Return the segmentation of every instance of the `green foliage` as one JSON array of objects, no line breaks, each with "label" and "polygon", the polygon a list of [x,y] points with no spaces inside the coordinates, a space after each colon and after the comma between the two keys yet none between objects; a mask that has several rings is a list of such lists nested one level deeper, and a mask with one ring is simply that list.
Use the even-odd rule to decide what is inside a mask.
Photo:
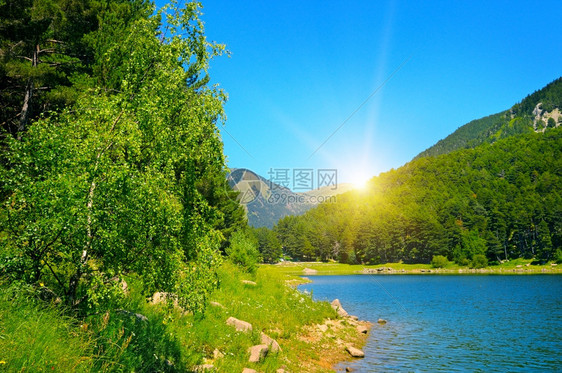
[{"label": "green foliage", "polygon": [[396,170],[389,171],[373,179],[368,190],[361,193],[351,192],[338,196],[338,203],[321,205],[298,217],[287,217],[279,221],[275,229],[286,253],[299,260],[329,259],[337,249],[337,254],[334,258],[346,263],[376,263],[380,262],[429,263],[436,254],[453,259],[459,265],[469,265],[477,255],[483,255],[491,262],[522,257],[549,261],[562,243],[562,174],[562,129],[556,128],[542,133],[532,133],[506,138],[496,142],[435,157],[417,159]]},{"label": "green foliage", "polygon": [[212,198],[214,189],[224,187],[213,182],[224,175],[224,160],[221,141],[215,124],[223,118],[224,92],[208,85],[209,78],[205,75],[210,59],[221,53],[223,46],[206,42],[197,3],[188,3],[184,9],[167,8],[168,35],[159,35],[161,11],[152,16],[138,17],[116,28],[122,31],[95,58],[98,66],[110,66],[118,60],[119,68],[105,70],[103,80],[112,90],[100,88],[84,92],[71,108],[33,123],[20,141],[9,137],[6,141],[6,166],[0,169],[0,194],[3,198],[0,214],[0,269],[3,275],[33,283],[44,282],[71,307],[103,308],[116,301],[116,279],[132,271],[140,275],[146,295],[161,290],[176,294],[181,305],[195,311],[202,309],[208,294],[217,284],[214,270],[220,261],[219,246],[223,238],[220,230],[221,203]]},{"label": "green foliage", "polygon": [[541,103],[541,109],[549,112],[556,108],[561,108],[562,90],[562,78],[558,78],[558,79],[550,83],[542,89],[534,92],[513,107],[512,110],[515,115],[531,115],[537,104]]},{"label": "green foliage", "polygon": [[560,264],[561,262],[562,264],[562,249],[557,249],[554,256],[556,263]]},{"label": "green foliage", "polygon": [[19,137],[32,121],[54,110],[60,110],[75,103],[82,89],[87,86],[92,87],[90,82],[93,76],[95,63],[104,52],[95,46],[103,44],[109,49],[118,41],[115,37],[119,31],[122,36],[133,21],[146,17],[151,11],[149,3],[135,0],[118,0],[103,4],[97,1],[87,0],[26,0],[18,1],[8,0],[0,4],[0,90],[1,104],[0,109],[0,120],[4,131]]},{"label": "green foliage", "polygon": [[258,250],[258,244],[253,236],[242,231],[237,231],[232,234],[230,241],[230,245],[226,250],[227,255],[232,262],[238,265],[246,271],[250,273],[256,273],[258,266],[258,264],[261,260],[260,253]]},{"label": "green foliage", "polygon": [[274,231],[264,227],[259,228],[253,228],[252,231],[258,242],[258,249],[260,253],[264,263],[277,263],[282,255],[282,247]]},{"label": "green foliage", "polygon": [[[543,88],[528,96],[519,103],[514,105],[511,109],[479,119],[470,122],[460,127],[453,133],[438,142],[418,155],[414,159],[430,156],[436,156],[449,153],[460,149],[471,148],[487,143],[492,143],[500,139],[533,131],[533,121],[536,116],[533,112],[538,105],[541,110],[549,112],[556,108],[562,108],[562,78],[558,78]],[[551,127],[554,120],[547,123],[540,119],[536,125],[537,130],[541,130],[547,125]]]},{"label": "green foliage", "polygon": [[434,255],[431,261],[431,266],[434,268],[443,268],[447,266],[449,262],[447,258],[441,255]]},{"label": "green foliage", "polygon": [[476,254],[478,255],[474,255],[470,265],[471,268],[484,268],[488,266],[488,260],[485,255],[481,254]]}]

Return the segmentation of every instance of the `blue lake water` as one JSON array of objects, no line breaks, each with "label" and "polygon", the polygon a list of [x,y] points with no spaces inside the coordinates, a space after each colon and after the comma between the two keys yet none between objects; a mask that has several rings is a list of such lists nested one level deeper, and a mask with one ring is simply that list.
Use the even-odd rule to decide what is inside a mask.
[{"label": "blue lake water", "polygon": [[[343,307],[351,314],[375,323],[364,348],[366,358],[344,363],[337,368],[339,372],[349,366],[360,372],[402,371],[407,372],[527,372],[562,371],[562,275],[521,275],[515,276],[487,275],[354,275],[349,276],[309,276],[313,283],[300,286],[299,290],[311,292],[315,299],[326,300],[340,299]],[[387,320],[387,325],[380,325],[375,322],[380,318]]]}]

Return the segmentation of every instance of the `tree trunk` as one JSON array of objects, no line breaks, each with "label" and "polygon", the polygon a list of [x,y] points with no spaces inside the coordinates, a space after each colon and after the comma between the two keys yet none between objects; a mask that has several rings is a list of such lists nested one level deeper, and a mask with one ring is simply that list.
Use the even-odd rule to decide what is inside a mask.
[{"label": "tree trunk", "polygon": [[[25,131],[29,118],[32,107],[32,100],[34,92],[34,80],[30,77],[27,84],[25,93],[23,106],[20,115],[20,121],[17,130],[17,136],[18,140],[21,140],[22,133]],[[33,68],[37,67],[38,63],[38,57],[40,48],[37,44],[33,52],[32,61],[32,66]]]},{"label": "tree trunk", "polygon": [[86,265],[88,260],[88,253],[91,247],[93,238],[92,231],[92,211],[93,205],[94,193],[96,186],[96,182],[92,181],[89,191],[88,195],[87,210],[87,232],[86,243],[84,248],[79,262],[75,274],[71,278],[69,282],[68,295],[68,302],[70,306],[75,306],[77,302],[76,301],[76,294],[78,289],[78,285],[81,278],[83,274],[83,269]]}]

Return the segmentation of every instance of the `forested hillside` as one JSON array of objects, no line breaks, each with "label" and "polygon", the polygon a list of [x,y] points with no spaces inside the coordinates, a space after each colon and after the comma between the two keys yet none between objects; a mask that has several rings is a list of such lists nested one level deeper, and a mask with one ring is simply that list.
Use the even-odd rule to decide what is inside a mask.
[{"label": "forested hillside", "polygon": [[417,159],[396,170],[390,171],[372,179],[367,191],[347,193],[338,197],[337,203],[325,203],[299,217],[285,217],[274,227],[286,253],[296,259],[332,259],[352,263],[373,263],[402,261],[416,263],[428,263],[434,255],[442,255],[463,265],[470,264],[478,256],[484,256],[491,262],[520,257],[534,257],[541,261],[552,259],[562,244],[562,128],[549,128],[543,133],[532,132],[444,155]]},{"label": "forested hillside", "polygon": [[434,156],[449,153],[456,150],[466,148],[472,148],[484,143],[491,143],[502,138],[533,131],[541,132],[548,128],[559,126],[562,121],[561,108],[562,110],[562,78],[559,78],[541,89],[528,96],[519,103],[514,105],[511,109],[479,119],[469,122],[418,155],[415,159],[427,156]]}]

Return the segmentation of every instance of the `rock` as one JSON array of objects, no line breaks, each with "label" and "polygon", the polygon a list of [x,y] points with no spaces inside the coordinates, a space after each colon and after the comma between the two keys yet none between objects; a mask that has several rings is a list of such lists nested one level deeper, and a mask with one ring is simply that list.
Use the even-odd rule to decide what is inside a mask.
[{"label": "rock", "polygon": [[345,369],[346,372],[351,372],[355,371],[355,369],[351,367],[346,367],[346,371]]},{"label": "rock", "polygon": [[360,350],[352,346],[346,346],[346,349],[351,356],[354,357],[358,358],[362,358],[365,356],[363,351]]},{"label": "rock", "polygon": [[324,333],[325,332],[328,330],[328,326],[324,324],[320,324],[319,326],[318,324],[318,329],[322,332]]},{"label": "rock", "polygon": [[304,268],[303,271],[303,273],[309,275],[313,275],[317,273],[317,270],[308,268]]},{"label": "rock", "polygon": [[119,286],[126,296],[127,295],[129,294],[129,288],[127,282],[125,280],[121,279],[119,283]]},{"label": "rock", "polygon": [[258,362],[264,359],[267,354],[269,350],[268,346],[264,344],[260,344],[262,345],[256,345],[252,347],[249,348],[250,358],[249,357],[249,362],[257,363]]},{"label": "rock", "polygon": [[380,318],[376,321],[380,324],[383,325],[387,323],[387,321],[381,318]]},{"label": "rock", "polygon": [[213,301],[211,301],[210,304],[211,306],[224,309],[226,308],[221,304],[217,302]]},{"label": "rock", "polygon": [[135,317],[137,320],[147,322],[148,320],[149,319],[145,316],[139,313],[136,313],[129,311],[121,309],[117,309],[116,312],[125,314],[132,317]]},{"label": "rock", "polygon": [[360,319],[356,316],[352,315],[348,316],[351,317],[349,318],[355,321],[357,321]]},{"label": "rock", "polygon": [[257,285],[257,283],[253,281],[247,280],[242,280],[242,283],[246,285],[255,286]]},{"label": "rock", "polygon": [[154,293],[151,300],[151,305],[163,304],[161,303],[166,304],[166,303],[171,301],[174,307],[178,308],[183,310],[178,304],[177,296],[176,295],[172,293],[162,292],[157,292],[155,293]]},{"label": "rock", "polygon": [[270,337],[264,333],[262,331],[261,336],[261,343],[267,345],[271,352],[276,353],[280,351],[282,351],[281,350],[280,346],[276,340]]},{"label": "rock", "polygon": [[357,331],[361,334],[367,334],[369,329],[365,326],[364,325],[361,325],[357,326]]},{"label": "rock", "polygon": [[221,358],[225,357],[224,356],[224,354],[217,349],[215,348],[213,352],[213,357],[215,360]]},{"label": "rock", "polygon": [[235,327],[236,330],[239,331],[245,332],[250,331],[253,329],[251,324],[247,322],[237,319],[233,317],[229,317],[226,321],[226,324]]},{"label": "rock", "polygon": [[257,373],[257,371],[253,369],[248,368],[244,368],[242,372],[243,373]]},{"label": "rock", "polygon": [[340,299],[334,299],[336,300],[332,301],[331,305],[334,310],[336,310],[337,314],[341,317],[347,317],[348,315],[348,314],[343,308],[339,300]]},{"label": "rock", "polygon": [[215,367],[211,364],[203,364],[201,365],[195,366],[194,369],[195,372],[203,372],[211,370],[214,370]]}]

